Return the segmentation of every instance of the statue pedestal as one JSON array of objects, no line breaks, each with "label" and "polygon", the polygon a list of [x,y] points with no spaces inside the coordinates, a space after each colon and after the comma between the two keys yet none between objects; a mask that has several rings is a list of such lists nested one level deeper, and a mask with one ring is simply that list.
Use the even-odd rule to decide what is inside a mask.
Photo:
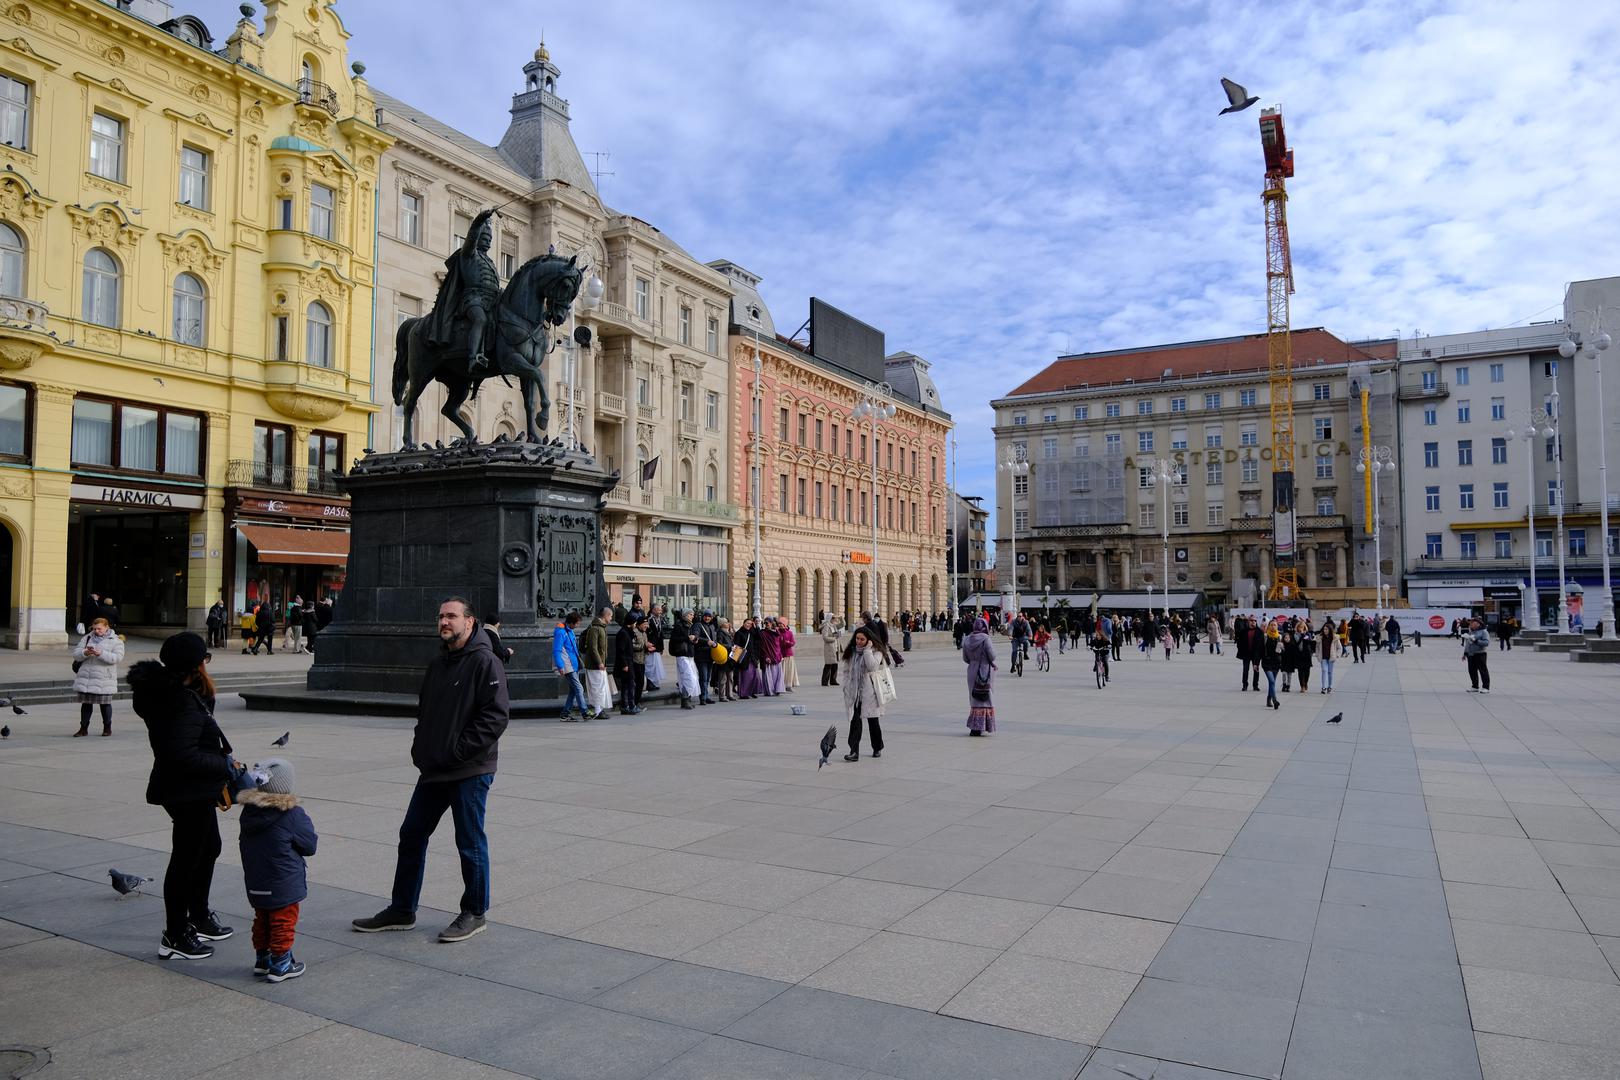
[{"label": "statue pedestal", "polygon": [[515,652],[506,668],[514,715],[554,714],[565,695],[567,680],[554,671],[551,634],[564,613],[578,611],[584,620],[607,603],[601,565],[600,505],[619,477],[602,472],[590,456],[549,443],[501,442],[366,456],[343,482],[351,498],[351,546],[346,579],[331,625],[319,633],[306,690],[244,692],[249,708],[413,715],[422,674],[441,647],[435,617],[443,599],[459,595],[469,600],[481,624],[498,621],[503,644]]}]

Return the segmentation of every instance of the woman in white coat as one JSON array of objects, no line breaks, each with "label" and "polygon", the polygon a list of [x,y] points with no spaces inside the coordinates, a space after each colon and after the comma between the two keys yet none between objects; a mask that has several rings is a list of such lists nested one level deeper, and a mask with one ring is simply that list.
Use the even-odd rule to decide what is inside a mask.
[{"label": "woman in white coat", "polygon": [[869,728],[873,758],[880,757],[884,745],[880,723],[883,705],[871,676],[889,662],[867,626],[861,626],[854,631],[844,650],[840,670],[844,702],[851,715],[848,742],[850,752],[843,757],[846,762],[858,762],[863,723]]},{"label": "woman in white coat", "polygon": [[99,706],[103,726],[101,734],[106,737],[112,735],[111,704],[117,691],[117,668],[124,656],[124,644],[112,630],[107,617],[93,619],[88,632],[74,648],[73,657],[77,667],[73,685],[80,708],[80,725],[73,737],[88,736],[93,706]]}]

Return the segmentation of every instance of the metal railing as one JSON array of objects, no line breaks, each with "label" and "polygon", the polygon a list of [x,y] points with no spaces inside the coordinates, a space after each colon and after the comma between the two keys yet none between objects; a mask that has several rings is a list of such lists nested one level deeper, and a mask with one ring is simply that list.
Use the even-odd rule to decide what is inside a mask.
[{"label": "metal railing", "polygon": [[300,79],[296,87],[300,103],[324,109],[335,118],[339,113],[340,107],[336,90],[327,84],[309,79]]},{"label": "metal railing", "polygon": [[235,459],[227,462],[227,485],[283,491],[294,491],[335,495],[342,494],[339,482],[342,474],[323,470],[269,463],[246,459]]},{"label": "metal railing", "polygon": [[1403,401],[1420,400],[1428,398],[1441,399],[1449,396],[1449,385],[1443,381],[1438,381],[1432,384],[1414,383],[1403,383],[1398,386],[1397,399]]},{"label": "metal railing", "polygon": [[737,506],[725,502],[704,500],[667,494],[664,500],[664,508],[666,512],[705,517],[729,521],[740,520],[741,515]]}]

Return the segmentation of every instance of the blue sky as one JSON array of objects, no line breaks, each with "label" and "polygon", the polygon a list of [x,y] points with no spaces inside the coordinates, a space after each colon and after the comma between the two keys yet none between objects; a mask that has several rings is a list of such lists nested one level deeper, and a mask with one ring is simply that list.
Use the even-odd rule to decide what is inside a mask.
[{"label": "blue sky", "polygon": [[611,151],[602,193],[610,205],[656,224],[699,259],[729,258],[758,273],[780,330],[797,328],[814,293],[886,331],[888,347],[927,356],[959,428],[962,492],[994,497],[990,401],[1064,353],[1258,332],[1265,325],[1257,110],[1219,118],[1223,73],[1284,110],[1297,161],[1289,208],[1296,269],[1295,326],[1323,325],[1346,338],[1457,331],[1556,317],[1565,281],[1620,273],[1620,63],[1620,5],[1587,2],[1129,3],[1110,0],[974,3],[883,0],[773,3],[598,0],[585,6],[487,0],[448,20],[440,3],[340,0],[339,7],[372,83],[491,143],[499,139],[511,95],[542,32],[562,75],[580,149]]}]

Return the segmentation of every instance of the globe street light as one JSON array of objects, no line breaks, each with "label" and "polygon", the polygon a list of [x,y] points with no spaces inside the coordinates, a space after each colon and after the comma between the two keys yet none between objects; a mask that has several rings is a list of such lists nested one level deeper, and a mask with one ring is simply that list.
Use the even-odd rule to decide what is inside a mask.
[{"label": "globe street light", "polygon": [[874,383],[867,381],[863,386],[861,398],[853,410],[854,420],[871,420],[870,452],[871,460],[871,567],[870,574],[872,585],[871,610],[876,618],[884,605],[878,594],[879,587],[878,564],[878,521],[880,502],[878,491],[878,423],[894,418],[897,410],[893,402],[893,389],[888,382]]},{"label": "globe street light", "polygon": [[1012,609],[1015,615],[1019,610],[1017,559],[1016,543],[1017,521],[1017,512],[1014,507],[1017,493],[1017,477],[1027,477],[1030,471],[1030,464],[1021,449],[1014,448],[1008,451],[999,465],[1000,470],[1007,473],[1011,479],[1009,503],[1012,519],[1009,529],[1011,545]]},{"label": "globe street light", "polygon": [[1378,490],[1380,473],[1394,470],[1393,450],[1387,445],[1369,445],[1362,448],[1359,455],[1360,459],[1356,467],[1358,473],[1365,474],[1371,469],[1373,481],[1373,526],[1375,550],[1375,571],[1376,591],[1375,618],[1380,616],[1385,597],[1385,585],[1383,581],[1381,551],[1381,514]]},{"label": "globe street light", "polygon": [[1161,526],[1161,534],[1163,550],[1163,616],[1167,621],[1169,617],[1169,532],[1170,520],[1169,497],[1172,484],[1185,484],[1185,474],[1168,459],[1159,459],[1150,467],[1149,484],[1158,486],[1162,493],[1164,510]]},{"label": "globe street light", "polygon": [[1529,590],[1531,598],[1531,624],[1528,629],[1539,631],[1543,629],[1540,613],[1540,601],[1536,567],[1537,545],[1534,516],[1535,483],[1534,478],[1534,441],[1538,436],[1550,434],[1551,417],[1545,410],[1530,409],[1514,414],[1516,418],[1523,417],[1525,426],[1521,433],[1510,427],[1506,433],[1508,439],[1520,438],[1525,444],[1527,471],[1527,525],[1530,546],[1529,557]]},{"label": "globe street light", "polygon": [[[1604,405],[1602,385],[1602,356],[1612,344],[1611,335],[1602,329],[1602,306],[1595,312],[1580,308],[1570,314],[1590,316],[1590,332],[1583,336],[1572,330],[1570,337],[1559,345],[1559,354],[1566,359],[1572,359],[1577,353],[1593,361],[1598,415],[1598,453],[1600,488],[1600,521],[1603,591],[1600,621],[1602,639],[1608,641],[1620,640],[1616,633],[1610,563],[1608,514],[1609,498],[1607,486]],[[1560,499],[1562,503],[1562,485],[1560,481]]]},{"label": "globe street light", "polygon": [[762,479],[760,458],[762,447],[762,362],[760,338],[761,311],[757,305],[750,305],[746,311],[754,334],[752,401],[752,422],[751,445],[752,459],[750,485],[753,515],[753,578],[751,592],[751,614],[756,621],[762,618],[762,602],[761,585],[763,574],[761,547],[761,494]]}]

